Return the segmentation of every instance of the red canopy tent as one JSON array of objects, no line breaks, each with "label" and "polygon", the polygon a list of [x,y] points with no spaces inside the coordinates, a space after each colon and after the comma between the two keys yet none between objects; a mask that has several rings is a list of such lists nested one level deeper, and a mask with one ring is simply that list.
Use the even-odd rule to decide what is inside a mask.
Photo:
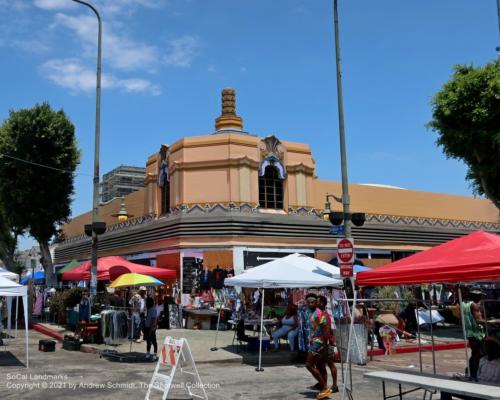
[{"label": "red canopy tent", "polygon": [[484,281],[492,281],[500,279],[500,236],[482,231],[477,231],[408,257],[375,269],[358,273],[356,277],[356,282],[358,286],[403,285],[408,285],[426,283],[448,283]]},{"label": "red canopy tent", "polygon": [[[176,271],[168,269],[154,267],[150,267],[133,263],[120,256],[111,256],[109,257],[103,257],[98,259],[97,272],[97,279],[100,281],[114,280],[119,276],[125,273],[138,273],[151,276],[161,280],[176,278]],[[80,265],[62,274],[61,279],[66,280],[80,281],[81,280],[90,280],[90,274],[91,262],[87,261]]]}]

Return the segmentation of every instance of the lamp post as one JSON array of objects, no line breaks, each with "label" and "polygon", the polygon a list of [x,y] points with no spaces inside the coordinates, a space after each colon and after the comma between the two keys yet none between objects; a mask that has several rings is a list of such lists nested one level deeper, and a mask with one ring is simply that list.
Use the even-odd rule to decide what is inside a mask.
[{"label": "lamp post", "polygon": [[[497,10],[498,18],[499,32],[500,34],[500,0],[497,0]],[[497,45],[496,50],[500,52],[500,46],[498,46]]]},{"label": "lamp post", "polygon": [[337,90],[338,104],[339,126],[340,149],[342,182],[342,200],[345,224],[345,237],[349,238],[353,236],[351,234],[350,207],[350,201],[348,184],[346,151],[344,121],[343,96],[341,69],[340,46],[339,33],[338,10],[338,0],[334,0],[334,23],[335,43]]},{"label": "lamp post", "polygon": [[100,109],[101,87],[101,43],[102,29],[101,18],[98,12],[93,5],[81,0],[72,0],[88,7],[95,13],[98,21],[98,36],[97,59],[96,95],[96,110],[95,133],[94,158],[93,193],[92,223],[91,230],[92,239],[91,252],[91,267],[90,290],[90,305],[93,305],[96,293],[97,285],[97,269],[98,233],[104,233],[106,226],[98,222],[99,188],[99,159],[100,137]]}]

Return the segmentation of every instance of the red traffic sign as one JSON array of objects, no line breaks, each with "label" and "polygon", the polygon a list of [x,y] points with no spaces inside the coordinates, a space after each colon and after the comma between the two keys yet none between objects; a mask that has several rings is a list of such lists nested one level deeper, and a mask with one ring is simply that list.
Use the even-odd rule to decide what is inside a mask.
[{"label": "red traffic sign", "polygon": [[354,243],[352,238],[345,238],[337,240],[337,256],[339,261],[339,265],[344,264],[354,264]]},{"label": "red traffic sign", "polygon": [[340,276],[344,278],[353,276],[353,265],[351,264],[347,264],[345,265],[341,265],[340,268]]}]

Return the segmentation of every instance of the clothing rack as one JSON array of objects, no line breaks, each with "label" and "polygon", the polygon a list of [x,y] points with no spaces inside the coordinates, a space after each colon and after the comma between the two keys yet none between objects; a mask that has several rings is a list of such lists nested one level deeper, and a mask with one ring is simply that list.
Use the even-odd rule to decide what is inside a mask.
[{"label": "clothing rack", "polygon": [[123,311],[127,313],[127,329],[129,344],[130,345],[128,353],[119,353],[115,350],[108,349],[108,345],[114,345],[104,340],[105,345],[105,349],[100,351],[99,354],[100,358],[112,358],[117,359],[121,362],[125,360],[129,362],[133,361],[137,361],[137,356],[132,354],[133,332],[133,321],[131,316],[129,312],[131,307],[123,307],[107,306],[101,313],[108,311]]}]

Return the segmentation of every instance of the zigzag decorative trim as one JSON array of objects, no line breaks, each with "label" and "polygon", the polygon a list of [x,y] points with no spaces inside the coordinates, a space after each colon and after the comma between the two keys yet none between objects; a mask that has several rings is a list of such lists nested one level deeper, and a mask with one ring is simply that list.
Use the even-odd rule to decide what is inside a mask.
[{"label": "zigzag decorative trim", "polygon": [[396,216],[376,214],[367,214],[367,222],[384,223],[389,223],[397,225],[405,225],[429,227],[437,227],[458,229],[471,230],[486,230],[490,231],[495,230],[500,230],[500,223],[492,223],[475,221],[453,220],[440,219],[434,218],[412,217]]},{"label": "zigzag decorative trim", "polygon": [[[491,223],[475,221],[451,220],[432,218],[396,216],[377,214],[366,214],[366,222],[382,224],[389,224],[405,226],[433,227],[472,230],[500,231],[500,223]],[[259,212],[259,206],[249,203],[207,203],[203,204],[193,204],[189,205],[185,204],[171,209],[169,214],[161,216],[160,218],[166,218],[180,214],[192,214],[196,215],[209,214],[215,212],[228,212],[246,214],[255,214]],[[158,218],[152,215],[147,215],[141,217],[133,218],[121,223],[108,226],[106,232],[113,232],[118,231],[132,227],[146,224]],[[323,218],[322,210],[304,207],[288,207],[288,214],[291,215]],[[62,244],[67,244],[80,241],[86,239],[90,239],[84,234],[66,239]]]}]

